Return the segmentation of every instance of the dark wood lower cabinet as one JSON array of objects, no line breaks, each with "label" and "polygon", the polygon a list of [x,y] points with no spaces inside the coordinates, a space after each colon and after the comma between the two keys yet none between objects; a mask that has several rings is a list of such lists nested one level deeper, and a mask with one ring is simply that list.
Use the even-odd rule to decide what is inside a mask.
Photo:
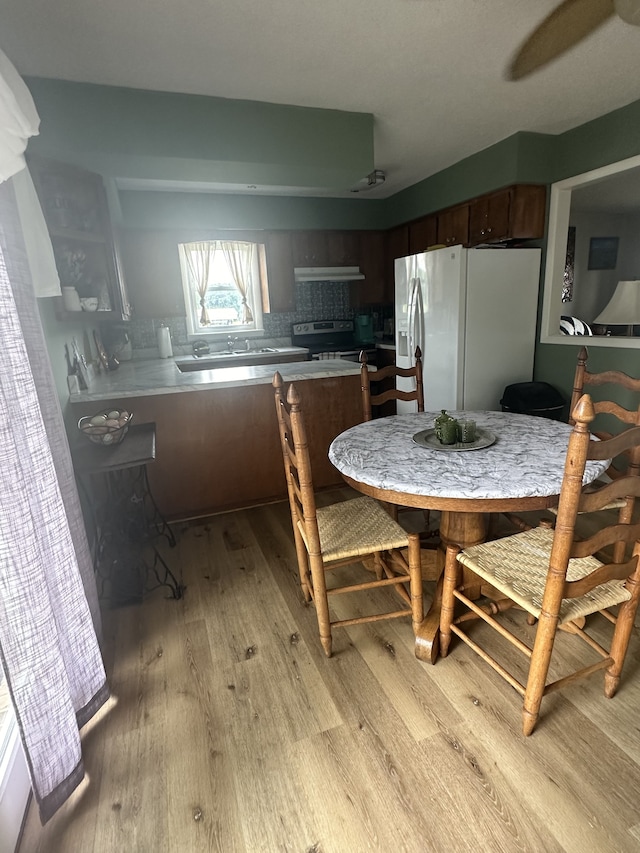
[{"label": "dark wood lower cabinet", "polygon": [[[185,519],[286,498],[287,493],[271,384],[260,385],[73,404],[74,419],[110,407],[133,411],[135,423],[155,422],[157,456],[148,473],[151,488],[161,513],[169,520]],[[295,382],[304,401],[306,422],[315,484],[316,488],[342,484],[342,478],[328,460],[328,445],[340,432],[362,421],[360,377],[357,375]],[[74,434],[71,440],[82,438]]]}]

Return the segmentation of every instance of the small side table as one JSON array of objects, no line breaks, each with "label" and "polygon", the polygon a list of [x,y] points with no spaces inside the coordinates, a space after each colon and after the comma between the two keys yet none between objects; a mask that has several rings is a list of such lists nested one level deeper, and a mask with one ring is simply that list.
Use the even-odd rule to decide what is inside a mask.
[{"label": "small side table", "polygon": [[74,469],[94,527],[93,548],[95,569],[99,584],[99,595],[115,606],[141,602],[144,593],[166,586],[174,599],[180,599],[185,591],[156,547],[157,539],[164,536],[171,547],[175,547],[176,541],[173,532],[159,510],[150,489],[147,476],[147,465],[156,459],[155,422],[131,426],[123,442],[113,447],[85,444],[72,449]]}]

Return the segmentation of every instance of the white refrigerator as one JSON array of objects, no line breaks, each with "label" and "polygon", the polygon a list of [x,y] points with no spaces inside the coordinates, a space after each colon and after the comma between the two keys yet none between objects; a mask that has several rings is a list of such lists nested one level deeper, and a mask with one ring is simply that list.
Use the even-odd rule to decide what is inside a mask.
[{"label": "white refrigerator", "polygon": [[[422,350],[425,406],[426,411],[451,410],[500,410],[500,400],[507,384],[532,381],[541,255],[540,249],[470,249],[454,246],[400,258],[395,261],[395,312],[396,364],[401,367],[413,366],[416,345]],[[397,401],[397,412],[416,411],[416,402]],[[397,377],[398,388],[406,390],[413,387],[413,379]]]}]

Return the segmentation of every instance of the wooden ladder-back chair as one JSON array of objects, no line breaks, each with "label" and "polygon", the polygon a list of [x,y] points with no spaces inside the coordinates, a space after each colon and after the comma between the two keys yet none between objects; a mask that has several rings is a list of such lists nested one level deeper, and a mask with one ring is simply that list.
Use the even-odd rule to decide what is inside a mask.
[{"label": "wooden ladder-back chair", "polygon": [[[422,356],[420,348],[416,346],[414,367],[408,368],[401,368],[395,365],[389,365],[373,372],[369,371],[366,353],[362,351],[359,358],[361,366],[361,386],[363,410],[363,421],[370,421],[372,417],[372,406],[380,406],[391,400],[417,401],[417,408],[420,413],[424,411]],[[402,391],[397,389],[395,381],[398,376],[403,377],[413,377],[415,381],[415,388],[411,391]],[[388,379],[394,379],[394,384],[392,388],[372,394],[372,382],[375,386]]]},{"label": "wooden ladder-back chair", "polygon": [[[640,455],[640,426],[633,427],[607,440],[592,440],[589,427],[597,413],[590,397],[584,394],[573,410],[574,429],[570,435],[555,529],[537,528],[462,550],[450,546],[447,550],[440,629],[441,656],[447,656],[452,632],[462,639],[523,696],[523,733],[528,736],[536,725],[543,696],[604,668],[605,696],[612,697],[617,689],[634,622],[640,591],[640,524],[614,522],[584,540],[576,538],[575,529],[578,512],[596,512],[609,504],[612,499],[640,495],[640,476],[624,476],[589,493],[581,488],[587,460],[608,460],[623,452],[630,452],[635,463]],[[547,684],[547,679],[557,627],[564,626],[581,638],[600,656],[600,660]],[[463,629],[480,617],[528,658],[528,672],[524,685]],[[608,651],[581,627],[581,618],[619,605],[617,617],[610,617],[615,626]],[[500,613],[515,605],[527,611],[529,624],[536,623],[533,648],[514,635],[499,618]],[[505,597],[485,604],[468,599],[460,581],[462,565],[481,582]],[[467,612],[454,619],[455,601],[461,602]],[[627,552],[628,544],[633,543],[631,557]],[[622,552],[621,559],[612,555]]]},{"label": "wooden ladder-back chair", "polygon": [[[395,365],[388,365],[373,372],[369,371],[367,356],[363,350],[360,354],[359,359],[361,366],[361,387],[363,411],[363,421],[370,421],[373,417],[373,407],[381,406],[385,403],[392,400],[417,401],[417,412],[424,412],[422,353],[420,347],[416,347],[415,354],[415,365],[410,368],[400,368]],[[437,547],[438,530],[429,531],[430,510],[423,510],[424,520],[423,545]],[[395,380],[398,376],[405,377],[414,377],[415,385],[412,391],[402,391],[397,389]],[[377,386],[384,381],[393,378],[393,387],[372,394],[372,386]],[[398,511],[405,508],[390,504],[386,508],[397,521]],[[433,541],[429,542],[430,537]]]},{"label": "wooden ladder-back chair", "polygon": [[[572,414],[578,402],[585,392],[585,386],[601,387],[608,396],[612,391],[623,400],[624,394],[636,404],[633,408],[626,408],[613,400],[597,400],[593,402],[596,419],[595,428],[591,429],[592,434],[601,439],[606,439],[612,436],[611,429],[605,431],[602,426],[608,415],[608,426],[618,432],[631,426],[640,425],[640,380],[616,370],[594,373],[587,371],[588,349],[582,346],[578,354],[569,413],[569,424],[575,424]],[[610,465],[601,479],[585,487],[585,491],[590,491],[601,486],[605,483],[623,476],[640,476],[640,460],[632,458],[630,454],[623,454]],[[633,497],[614,499],[605,509],[620,509],[620,523],[628,523],[633,515],[635,503]],[[510,513],[503,514],[520,530],[531,529],[527,521],[521,517]],[[617,557],[621,559],[620,549],[624,546],[620,542],[617,547]],[[557,507],[547,510],[553,515],[557,515]]]},{"label": "wooden ladder-back chair", "polygon": [[[620,371],[610,370],[598,373],[592,373],[587,370],[588,350],[582,346],[578,355],[572,394],[569,423],[575,423],[572,413],[579,400],[585,392],[585,386],[608,386],[607,394],[611,394],[611,387],[617,390],[617,397],[629,392],[633,395],[634,408],[624,408],[620,403],[609,400],[594,400],[594,409],[597,415],[611,415],[626,428],[629,426],[640,425],[640,379],[636,379]],[[617,465],[610,465],[605,475],[612,480],[628,475],[640,475],[640,465],[627,454],[618,458]],[[603,430],[599,419],[592,433],[602,439],[611,438],[612,432]]]},{"label": "wooden ladder-back chair", "polygon": [[[591,429],[592,434],[601,439],[612,438],[611,429],[604,431],[602,422],[608,418],[608,426],[617,433],[622,429],[640,425],[640,380],[631,377],[621,371],[611,370],[599,373],[592,373],[587,370],[588,350],[583,346],[578,354],[571,401],[569,423],[574,424],[573,411],[583,394],[586,385],[607,387],[607,395],[613,390],[619,395],[629,391],[634,397],[635,408],[625,408],[617,402],[610,400],[598,400],[593,402],[596,419],[595,429]],[[640,459],[637,454],[627,452],[619,456],[607,469],[603,477],[596,482],[585,487],[587,492],[599,487],[606,483],[624,476],[640,476]],[[604,509],[620,509],[619,522],[628,524],[632,519],[635,507],[635,500],[632,495],[612,500]],[[615,556],[618,560],[622,559],[623,543],[617,543]],[[551,507],[550,512],[555,516],[558,510]]]},{"label": "wooden ladder-back chair", "polygon": [[[316,505],[301,399],[294,385],[290,385],[285,398],[282,376],[277,371],[273,380],[275,399],[302,592],[306,601],[315,603],[321,643],[328,657],[332,653],[332,628],[411,615],[414,635],[423,618],[423,609],[420,546],[418,534],[407,534],[376,501],[368,497],[360,497],[325,506]],[[394,588],[405,606],[401,609],[344,619],[332,619],[329,606],[330,597],[340,594],[365,591],[390,586]],[[341,566],[361,563],[366,560],[375,570],[375,579],[343,585],[327,586],[326,572]],[[371,574],[363,568],[370,579]]]}]

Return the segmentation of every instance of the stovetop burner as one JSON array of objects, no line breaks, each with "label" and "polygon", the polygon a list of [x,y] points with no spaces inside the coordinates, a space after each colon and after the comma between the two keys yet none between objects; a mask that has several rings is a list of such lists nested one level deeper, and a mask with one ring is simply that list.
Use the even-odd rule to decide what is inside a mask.
[{"label": "stovetop burner", "polygon": [[351,320],[327,320],[323,321],[311,321],[293,324],[292,329],[292,345],[305,347],[309,349],[312,355],[316,353],[354,350],[361,346],[355,339],[354,324]]}]

